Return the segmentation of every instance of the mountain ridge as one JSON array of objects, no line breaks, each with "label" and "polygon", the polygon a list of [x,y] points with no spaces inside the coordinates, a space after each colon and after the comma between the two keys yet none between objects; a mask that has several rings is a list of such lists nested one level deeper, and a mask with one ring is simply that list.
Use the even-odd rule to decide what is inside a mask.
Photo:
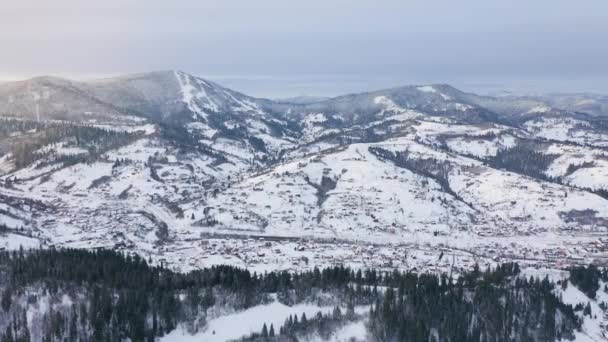
[{"label": "mountain ridge", "polygon": [[[448,85],[413,85],[341,96],[307,104],[293,104],[252,97],[176,70],[131,75],[90,83],[37,79],[32,88],[0,86],[0,222],[6,226],[6,248],[22,245],[88,248],[107,247],[133,252],[184,270],[225,263],[262,270],[308,268],[338,261],[359,266],[383,267],[387,265],[448,268],[444,262],[423,257],[442,249],[450,253],[465,253],[460,266],[472,266],[474,259],[492,263],[494,259],[521,260],[517,255],[555,267],[555,248],[567,251],[566,262],[607,257],[595,246],[608,225],[608,125],[599,117],[540,105],[538,100],[493,98],[460,91]],[[390,255],[374,259],[363,257],[366,246],[379,246]],[[400,257],[403,247],[420,256],[416,260]]]}]

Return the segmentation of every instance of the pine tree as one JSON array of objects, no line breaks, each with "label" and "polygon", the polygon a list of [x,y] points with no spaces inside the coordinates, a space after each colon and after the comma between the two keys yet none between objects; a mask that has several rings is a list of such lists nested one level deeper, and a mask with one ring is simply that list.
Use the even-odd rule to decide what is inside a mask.
[{"label": "pine tree", "polygon": [[336,306],[333,311],[333,317],[335,320],[339,320],[343,317],[342,316],[341,310],[339,306]]},{"label": "pine tree", "polygon": [[201,304],[206,313],[208,309],[214,305],[215,303],[215,299],[213,295],[213,290],[210,288],[205,291],[203,297],[201,301]]},{"label": "pine tree", "polygon": [[75,304],[72,305],[72,306],[70,318],[70,323],[69,327],[68,336],[70,341],[75,341],[77,340],[78,332],[78,324],[77,326],[78,318]]},{"label": "pine tree", "polygon": [[584,309],[583,314],[584,315],[588,315],[590,318],[592,315],[592,311],[591,307],[590,302],[588,302]]},{"label": "pine tree", "polygon": [[0,300],[0,305],[2,308],[4,312],[8,312],[10,309],[12,302],[12,291],[10,287],[7,287],[3,293],[2,292],[2,296]]},{"label": "pine tree", "polygon": [[354,305],[353,301],[349,301],[347,305],[347,311],[346,315],[348,319],[353,319],[355,316],[355,312]]}]

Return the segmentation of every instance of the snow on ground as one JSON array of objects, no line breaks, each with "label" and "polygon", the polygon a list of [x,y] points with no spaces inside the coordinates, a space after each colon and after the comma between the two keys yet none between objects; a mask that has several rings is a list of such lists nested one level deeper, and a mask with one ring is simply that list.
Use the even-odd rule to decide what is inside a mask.
[{"label": "snow on ground", "polygon": [[436,93],[437,92],[435,88],[431,86],[427,85],[425,86],[423,86],[417,87],[418,90],[424,92]]},{"label": "snow on ground", "polygon": [[112,172],[112,163],[106,162],[97,162],[90,164],[79,164],[59,170],[51,175],[51,181],[44,182],[40,186],[40,190],[55,191],[57,186],[61,184],[75,184],[71,187],[74,191],[78,190],[85,191],[94,185],[94,181],[98,180],[105,176],[111,176]]},{"label": "snow on ground", "polygon": [[211,114],[220,112],[228,108],[235,112],[246,112],[254,114],[263,114],[263,112],[253,100],[242,95],[203,79],[197,78],[182,72],[176,71],[174,73],[180,87],[180,92],[182,96],[182,101],[188,108],[194,114],[205,119]]},{"label": "snow on ground", "polygon": [[492,217],[504,226],[506,234],[509,230],[514,234],[520,229],[527,229],[531,232],[537,229],[558,229],[567,227],[562,214],[577,210],[595,210],[598,217],[608,218],[608,209],[606,200],[594,194],[551,183],[538,182],[517,174],[485,167],[470,168],[467,172],[451,172],[450,177],[450,183],[456,192],[488,217]]},{"label": "snow on ground", "polygon": [[65,142],[58,142],[60,143],[55,143],[47,145],[41,148],[34,152],[40,154],[48,153],[52,151],[59,156],[68,156],[84,154],[88,154],[88,150],[81,148],[77,147],[65,146],[68,144]]},{"label": "snow on ground", "polygon": [[452,99],[448,96],[442,93],[437,91],[434,87],[429,85],[424,85],[426,86],[421,86],[417,87],[417,90],[427,93],[437,93],[445,100],[450,100]]},{"label": "snow on ground", "polygon": [[22,247],[25,249],[30,249],[39,248],[41,244],[39,239],[29,237],[21,235],[10,233],[6,233],[4,234],[0,234],[0,249],[11,250],[17,250]]},{"label": "snow on ground", "polygon": [[[378,102],[393,110],[372,122],[341,130],[321,127],[329,121],[327,114],[311,113],[307,119],[316,135],[328,137],[286,152],[281,163],[254,171],[259,164],[251,160],[259,154],[245,141],[221,138],[204,142],[227,159],[224,163],[208,154],[174,148],[158,135],[148,135],[124,147],[105,153],[99,161],[59,168],[55,165],[25,168],[12,175],[22,180],[7,188],[1,188],[2,193],[40,200],[52,207],[32,218],[19,214],[17,218],[48,245],[89,248],[104,246],[137,253],[181,270],[189,270],[225,263],[262,271],[277,269],[307,269],[340,263],[354,267],[415,268],[425,271],[450,270],[450,261],[438,257],[443,251],[457,259],[457,267],[470,267],[474,262],[493,263],[494,259],[553,265],[586,262],[605,256],[604,252],[592,252],[608,243],[600,238],[607,230],[603,222],[608,216],[607,201],[593,194],[488,167],[475,158],[495,154],[498,149],[511,147],[528,133],[514,128],[493,124],[474,125],[460,124],[454,120],[391,107],[395,103],[379,97]],[[604,150],[597,148],[551,143],[546,152],[561,154],[548,171],[578,186],[606,184]],[[449,165],[448,184],[459,198],[455,197],[435,180],[400,167],[369,152],[371,146],[395,152],[409,152],[412,158],[439,160]],[[341,148],[331,136],[336,133],[357,139],[356,132],[369,128],[380,130],[389,125],[392,130],[390,139],[374,143],[359,143]],[[263,134],[269,127],[254,115],[244,120],[247,128],[265,141],[273,152],[302,143]],[[169,226],[168,243],[160,244],[156,234],[161,222]],[[565,175],[569,165],[592,161],[596,164]],[[193,88],[206,86],[205,81],[188,79]],[[582,224],[575,220],[577,215],[585,216]],[[13,226],[21,223],[4,218]],[[565,222],[570,213],[575,219]],[[569,122],[575,129],[579,123]]]},{"label": "snow on ground", "polygon": [[542,105],[538,105],[540,106],[536,106],[527,111],[526,114],[543,113],[545,113],[552,109],[549,108],[549,107]]},{"label": "snow on ground", "polygon": [[600,289],[597,291],[595,299],[591,299],[570,282],[568,280],[569,271],[545,268],[526,268],[522,268],[522,276],[527,278],[532,277],[543,279],[546,275],[551,282],[564,281],[568,281],[567,288],[564,290],[560,285],[556,285],[554,292],[566,304],[574,307],[578,304],[586,305],[590,303],[592,311],[592,317],[582,315],[582,310],[576,313],[583,319],[582,331],[575,331],[574,333],[576,342],[596,342],[608,340],[608,331],[603,330],[602,326],[608,327],[608,311],[604,312],[599,306],[599,303],[604,302],[608,303],[608,294],[603,290],[606,283],[600,281]]},{"label": "snow on ground", "polygon": [[303,119],[301,124],[302,130],[302,137],[303,141],[310,142],[320,137],[320,135],[329,133],[327,129],[324,125],[328,120],[326,115],[322,113],[314,113],[308,113]]},{"label": "snow on ground", "polygon": [[13,161],[12,160],[12,154],[8,153],[0,157],[0,175],[2,175],[7,173],[11,171],[15,166]]},{"label": "snow on ground", "polygon": [[[206,118],[208,114],[204,112],[204,109],[210,110],[214,112],[218,112],[218,105],[208,97],[203,87],[199,89],[192,84],[192,77],[184,73],[179,72],[175,72],[175,76],[179,82],[181,88],[182,100],[188,107],[190,111],[204,118]],[[200,101],[204,104],[202,109],[199,105]]]},{"label": "snow on ground", "polygon": [[322,113],[312,113],[306,116],[306,118],[302,121],[305,123],[322,123],[327,121],[327,117]]},{"label": "snow on ground", "polygon": [[377,115],[383,115],[387,112],[402,112],[406,111],[406,109],[401,107],[394,103],[394,101],[389,98],[385,96],[379,96],[374,98],[374,103],[382,105],[384,107],[383,110]]},{"label": "snow on ground", "polygon": [[12,229],[17,229],[23,227],[28,224],[23,220],[23,219],[1,213],[0,214],[0,225],[5,226]]},{"label": "snow on ground", "polygon": [[[546,151],[547,154],[556,154],[560,155],[550,166],[546,172],[547,175],[553,177],[562,177],[564,182],[579,187],[593,189],[608,189],[608,152],[600,149],[594,149],[578,146],[556,144],[552,144]],[[578,166],[574,172],[568,170],[574,166]]]},{"label": "snow on ground", "polygon": [[[439,200],[445,197],[433,180],[429,182],[407,170],[379,160],[368,151],[369,144],[353,144],[343,151],[292,162],[278,167],[271,172],[249,179],[228,189],[219,196],[205,204],[209,215],[228,228],[279,235],[304,236],[314,232],[318,236],[336,236],[361,240],[365,239],[372,233],[403,231],[408,226],[423,223],[435,225],[437,230],[445,229],[450,209]],[[335,189],[329,190],[321,202],[315,185],[320,185],[324,176],[337,181]],[[461,205],[459,211],[467,212],[466,206]],[[201,215],[198,207],[193,213]],[[393,202],[397,206],[385,206]]]},{"label": "snow on ground", "polygon": [[[275,300],[269,304],[261,305],[239,312],[223,315],[210,320],[204,330],[193,335],[190,334],[180,327],[161,339],[161,341],[172,342],[207,341],[226,341],[240,338],[255,333],[259,333],[264,323],[269,329],[272,324],[276,332],[290,315],[295,315],[299,317],[304,313],[309,317],[313,317],[317,312],[330,313],[333,307],[321,307],[310,304],[300,304],[290,307],[280,303]],[[602,328],[608,321],[608,314],[604,313],[598,304],[603,301],[608,301],[608,294],[602,291],[606,284],[602,283],[595,300],[591,300],[571,283],[564,291],[558,284],[555,289],[556,295],[560,296],[565,303],[574,306],[581,304],[586,305],[589,301],[592,309],[593,317],[584,316],[582,331],[575,331],[575,341],[591,342],[604,341],[606,336]],[[367,333],[364,318],[354,322],[350,322],[333,333],[329,341],[337,342],[356,341],[365,341]],[[543,279],[546,274],[553,281],[567,279],[567,272],[548,269],[523,268],[521,275],[527,277],[532,276]],[[356,312],[360,314],[367,314],[369,307],[356,307]],[[303,341],[320,341],[320,337],[308,336]]]},{"label": "snow on ground", "polygon": [[466,104],[458,103],[450,103],[448,108],[452,106],[455,110],[464,111],[462,112],[475,108],[471,106]]},{"label": "snow on ground", "polygon": [[317,312],[330,313],[334,307],[322,307],[310,304],[298,304],[291,307],[273,300],[270,304],[256,306],[246,310],[232,314],[218,317],[209,321],[205,331],[192,335],[180,328],[175,330],[162,338],[160,342],[197,342],[201,341],[210,342],[223,342],[255,333],[261,332],[263,324],[266,324],[269,330],[271,323],[276,333],[290,315],[296,315],[300,318],[303,312],[308,317],[314,317]]},{"label": "snow on ground", "polygon": [[[449,246],[484,252],[486,259],[494,258],[490,251],[512,243],[512,250],[540,251],[547,254],[565,242],[562,228],[581,230],[588,228],[575,224],[564,224],[560,212],[592,208],[599,218],[607,216],[605,201],[597,196],[488,167],[476,160],[460,156],[416,141],[419,135],[415,133],[377,143],[354,144],[340,149],[330,144],[316,146],[321,152],[281,164],[257,174],[247,173],[247,164],[239,164],[240,158],[220,165],[213,165],[213,159],[197,155],[178,154],[156,138],[150,137],[139,140],[130,145],[107,153],[108,162],[80,164],[57,171],[40,184],[38,179],[16,185],[21,190],[32,189],[31,194],[45,199],[52,193],[61,201],[59,214],[42,223],[42,231],[52,244],[75,247],[120,246],[186,270],[224,263],[261,270],[305,268],[341,262],[358,267],[405,266],[446,269],[450,263],[437,262],[435,252],[416,261],[402,257],[419,249],[422,244]],[[368,151],[371,145],[392,151],[409,151],[414,158],[433,158],[450,163],[449,184],[465,201],[457,200],[443,190],[436,181],[379,159]],[[155,245],[157,227],[142,212],[151,214],[169,226],[171,244],[160,248]],[[382,247],[377,252],[381,257],[373,258],[356,245],[361,242],[384,244],[410,244],[405,248]],[[448,123],[424,121],[421,131],[443,132],[450,127]],[[168,159],[153,166],[161,181],[152,180],[147,160],[156,156]],[[247,236],[274,237],[285,239],[284,243],[265,247],[266,243]],[[214,191],[204,185],[209,179],[219,179],[231,185]],[[457,132],[475,132],[475,125],[453,125]],[[335,182],[335,187],[318,192],[324,177]],[[170,210],[170,203],[179,203],[183,218]],[[315,239],[323,239],[328,243],[312,249]],[[558,234],[550,239],[532,237],[550,233]],[[496,140],[509,142],[510,135],[502,134]],[[116,160],[128,160],[132,162],[113,167]],[[491,125],[481,129],[491,133],[498,129]],[[345,245],[337,248],[332,239],[339,239]],[[472,258],[463,257],[463,266],[472,263]],[[92,188],[93,181],[109,177]],[[589,243],[595,239],[585,237],[582,241]],[[602,229],[590,226],[590,231]],[[312,242],[297,242],[294,238]]]},{"label": "snow on ground", "polygon": [[196,121],[198,122],[192,122],[188,124],[187,125],[188,130],[191,132],[195,131],[196,132],[204,137],[209,140],[212,140],[215,136],[217,134],[218,130],[212,128],[207,125],[207,124],[200,122]]},{"label": "snow on ground", "polygon": [[590,302],[591,307],[592,317],[584,316],[582,331],[575,331],[575,341],[590,342],[604,341],[608,340],[608,336],[605,331],[601,328],[601,324],[608,325],[608,313],[604,313],[602,309],[599,307],[599,303],[603,301],[608,303],[608,295],[603,291],[604,283],[601,283],[600,291],[598,290],[596,300],[592,300],[569,282],[567,289],[563,291],[559,285],[556,291],[561,296],[564,303],[574,306],[581,304],[585,305]]},{"label": "snow on ground", "polygon": [[596,167],[585,167],[580,169],[576,171],[572,174],[566,177],[566,182],[580,187],[587,188],[595,190],[601,189],[608,190],[608,162],[604,161],[598,163]]},{"label": "snow on ground", "polygon": [[120,159],[126,159],[134,161],[143,162],[147,162],[148,158],[156,154],[161,154],[165,152],[165,149],[159,142],[152,139],[139,139],[133,143],[115,150],[110,151],[106,154],[110,160],[114,161]]},{"label": "snow on ground", "polygon": [[[58,214],[47,216],[38,225],[50,244],[86,248],[103,246],[133,251],[183,270],[189,270],[225,263],[260,271],[276,269],[307,269],[341,263],[355,267],[415,267],[422,270],[450,270],[450,260],[439,260],[440,247],[456,254],[459,266],[468,267],[476,261],[525,255],[536,258],[549,258],[560,248],[567,250],[571,244],[589,245],[598,239],[592,235],[572,237],[571,228],[580,234],[585,228],[576,224],[563,225],[559,211],[593,208],[599,217],[606,217],[606,201],[596,196],[487,167],[480,162],[416,142],[417,135],[407,135],[379,143],[355,144],[342,149],[330,144],[316,146],[322,152],[281,164],[257,174],[247,173],[245,164],[239,164],[238,159],[219,165],[199,155],[178,154],[156,138],[150,137],[139,140],[130,145],[107,153],[109,162],[76,165],[54,173],[41,185],[38,178],[15,186],[36,198],[58,201]],[[433,180],[379,159],[367,151],[371,145],[393,151],[408,151],[416,158],[434,158],[448,162],[453,168],[449,175],[450,186],[464,198],[464,202],[453,199]],[[141,213],[152,214],[169,226],[170,244],[157,247],[156,224]],[[227,175],[232,175],[229,187],[219,188],[216,195],[203,183],[215,177],[228,184]],[[151,180],[148,159],[157,155],[168,160],[154,164],[161,181]],[[336,182],[335,188],[327,190],[321,202],[317,187],[322,183],[323,176]],[[421,123],[440,132],[447,128],[441,121]],[[183,219],[169,209],[169,203],[178,203],[184,212]],[[569,250],[568,254],[576,258],[588,255],[582,250]],[[91,189],[92,182],[105,176],[111,177]],[[114,161],[126,159],[133,161],[113,168]],[[473,131],[473,126],[467,126],[453,129],[466,132]],[[379,245],[361,249],[360,242]],[[270,243],[262,237],[284,239]],[[589,227],[591,234],[602,227]],[[467,251],[455,253],[456,247]]]},{"label": "snow on ground", "polygon": [[492,134],[499,136],[511,130],[510,128],[493,124],[473,125],[458,124],[446,118],[440,121],[429,120],[428,117],[423,120],[417,120],[417,123],[413,127],[415,131],[415,135],[422,141],[431,144],[439,144],[439,137],[443,136],[452,137],[466,136],[472,138],[486,136]]},{"label": "snow on ground", "polygon": [[2,178],[6,179],[7,178],[30,179],[37,178],[49,173],[60,168],[59,165],[54,164],[40,167],[36,163],[28,167],[24,168],[12,173],[4,175]]},{"label": "snow on ground", "polygon": [[117,132],[126,132],[131,133],[142,132],[146,135],[150,135],[158,131],[157,125],[149,123],[142,124],[121,125],[111,124],[96,124],[91,126]]},{"label": "snow on ground", "polygon": [[359,321],[353,322],[346,325],[340,329],[330,338],[328,342],[345,342],[364,341],[366,340],[367,330],[365,326],[365,321],[361,320]]},{"label": "snow on ground", "polygon": [[499,150],[507,149],[514,146],[516,142],[516,138],[507,134],[502,134],[495,138],[479,138],[467,136],[458,136],[453,138],[447,139],[446,143],[449,149],[463,155],[471,155],[482,158],[495,156]]},{"label": "snow on ground", "polygon": [[573,142],[579,144],[602,147],[608,146],[608,135],[594,131],[588,122],[573,119],[565,117],[563,118],[549,118],[543,117],[527,121],[524,125],[525,129],[537,137],[552,140],[568,142]]}]

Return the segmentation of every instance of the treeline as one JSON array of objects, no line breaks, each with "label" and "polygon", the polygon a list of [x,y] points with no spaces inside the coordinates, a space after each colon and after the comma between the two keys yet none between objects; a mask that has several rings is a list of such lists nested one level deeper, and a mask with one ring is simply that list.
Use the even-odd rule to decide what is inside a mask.
[{"label": "treeline", "polygon": [[[260,274],[229,266],[219,266],[182,274],[157,266],[152,266],[142,258],[107,250],[90,251],[69,249],[63,250],[41,250],[12,252],[0,251],[0,284],[2,288],[2,309],[0,313],[0,341],[24,341],[31,335],[22,321],[13,317],[21,317],[23,309],[18,298],[31,297],[25,290],[32,287],[40,289],[49,296],[60,296],[67,293],[77,293],[76,297],[82,297],[70,310],[47,312],[41,329],[45,341],[62,341],[66,338],[71,341],[119,341],[129,339],[133,341],[150,341],[171,331],[180,323],[190,323],[197,320],[199,325],[204,325],[205,312],[218,301],[239,310],[257,305],[268,299],[267,293],[277,293],[285,301],[297,302],[312,294],[315,289],[338,290],[348,288],[353,281],[359,284],[361,297],[370,301],[371,292],[360,289],[363,284],[381,279],[376,271],[358,272],[342,267],[335,267],[294,274],[286,272],[275,272]],[[356,290],[353,286],[350,297],[354,297]],[[79,336],[75,340],[69,336]]]},{"label": "treeline", "polygon": [[499,150],[496,155],[487,159],[487,162],[493,167],[503,169],[521,174],[538,179],[555,182],[559,181],[549,176],[545,172],[554,160],[558,158],[560,154],[549,154],[540,152],[536,150],[537,143],[524,141],[526,142],[520,142],[512,148]]},{"label": "treeline", "polygon": [[[482,271],[477,268],[454,279],[446,274],[435,275],[396,271],[355,270],[340,266],[295,273],[279,271],[260,274],[229,266],[217,266],[185,273],[177,273],[160,266],[154,266],[139,256],[104,250],[48,250],[0,252],[0,341],[152,341],[181,325],[195,329],[205,326],[209,308],[241,310],[268,302],[274,293],[281,302],[289,305],[312,300],[318,303],[329,298],[334,299],[321,305],[337,305],[331,314],[312,317],[288,317],[282,326],[267,326],[245,340],[284,341],[306,335],[328,336],[343,325],[360,318],[353,311],[357,305],[371,305],[368,330],[371,339],[378,341],[551,341],[561,338],[569,338],[581,324],[572,307],[564,304],[554,293],[555,285],[547,280],[521,278],[518,264],[505,264],[493,270]],[[606,271],[599,272],[596,267],[572,271],[571,282],[585,291],[593,283],[606,276]],[[44,298],[56,298],[58,305],[49,305],[34,329],[26,318],[27,303],[37,303]]]},{"label": "treeline", "polygon": [[[581,329],[582,319],[574,313],[579,310],[590,316],[589,304],[584,308],[582,303],[575,308],[562,302],[559,296],[554,293],[555,285],[546,278],[542,279],[521,277],[518,264],[510,263],[483,272],[476,268],[455,280],[443,275],[418,274],[394,272],[382,281],[385,286],[383,294],[376,292],[376,300],[370,311],[367,327],[368,336],[358,336],[368,341],[456,341],[510,341],[553,341],[574,339],[574,330]],[[330,313],[324,314],[320,312],[312,318],[307,318],[306,314],[290,316],[278,330],[272,325],[264,324],[260,331],[239,340],[251,342],[271,342],[306,340],[313,338],[330,339],[333,333],[345,325],[360,319],[355,313],[354,306],[348,305],[345,315],[338,306]]]},{"label": "treeline", "polygon": [[571,306],[563,304],[553,291],[555,285],[546,278],[543,280],[515,277],[519,271],[515,264],[508,264],[482,274],[477,269],[453,282],[430,275],[409,275],[395,288],[389,287],[371,310],[368,328],[370,334],[377,341],[552,341],[574,338],[573,331],[580,328],[581,322]]},{"label": "treeline", "polygon": [[443,190],[449,193],[454,194],[449,185],[449,172],[451,169],[450,163],[446,161],[442,161],[434,158],[418,158],[412,157],[411,153],[407,150],[394,152],[377,147],[369,147],[369,152],[383,159],[391,160],[398,166],[409,170],[419,175],[433,179],[441,186]]},{"label": "treeline", "polygon": [[200,140],[207,138],[200,135],[197,130],[190,130],[183,126],[170,125],[159,123],[161,135],[169,140],[184,153],[191,151],[197,151],[215,159],[215,164],[219,165],[226,162],[227,160],[225,156],[204,143],[200,143]]},{"label": "treeline", "polygon": [[[538,179],[565,185],[569,185],[565,178],[580,169],[594,167],[595,162],[584,162],[580,164],[570,164],[567,169],[564,175],[560,177],[554,177],[550,176],[545,173],[556,158],[560,156],[559,154],[549,154],[537,151],[535,142],[527,141],[520,142],[513,148],[499,150],[495,156],[484,159],[491,167],[503,169],[521,174]],[[599,189],[580,187],[576,188],[587,191],[608,199],[608,190],[599,188]]]},{"label": "treeline", "polygon": [[38,122],[29,120],[25,120],[6,118],[0,118],[0,139],[12,137],[16,134],[28,132],[29,131],[43,129],[52,125],[56,125],[56,124],[45,122]]},{"label": "treeline", "polygon": [[380,158],[393,161],[397,167],[405,168],[416,174],[435,180],[445,193],[449,194],[461,202],[472,208],[471,204],[466,202],[462,197],[451,188],[449,178],[449,174],[451,170],[451,166],[448,161],[436,159],[431,157],[427,158],[414,158],[408,150],[393,152],[377,147],[369,147],[369,152]]},{"label": "treeline", "polygon": [[[596,297],[596,293],[600,288],[599,279],[604,282],[608,282],[608,269],[601,270],[595,265],[592,264],[586,267],[582,266],[573,267],[569,271],[570,277],[570,281],[590,298],[593,299]],[[606,289],[608,293],[608,287]]]},{"label": "treeline", "polygon": [[[10,150],[17,168],[21,168],[29,165],[40,159],[51,156],[53,153],[52,147],[41,151],[42,148],[56,143],[63,143],[65,147],[75,147],[84,149],[88,151],[89,156],[94,157],[104,152],[127,144],[138,137],[140,133],[135,133],[123,131],[117,131],[91,126],[83,126],[66,123],[54,124],[28,136],[27,140],[22,139],[12,144]],[[74,156],[65,156],[67,159],[74,158]]]},{"label": "treeline", "polygon": [[354,306],[349,305],[345,314],[339,306],[334,307],[333,311],[325,314],[319,311],[310,320],[303,312],[299,319],[297,315],[290,315],[283,324],[277,333],[273,324],[268,325],[264,323],[259,333],[254,333],[247,337],[242,338],[236,341],[243,342],[268,342],[291,341],[298,341],[298,337],[309,337],[314,341],[316,336],[329,341],[335,331],[347,324],[355,321],[360,318],[355,313]]}]

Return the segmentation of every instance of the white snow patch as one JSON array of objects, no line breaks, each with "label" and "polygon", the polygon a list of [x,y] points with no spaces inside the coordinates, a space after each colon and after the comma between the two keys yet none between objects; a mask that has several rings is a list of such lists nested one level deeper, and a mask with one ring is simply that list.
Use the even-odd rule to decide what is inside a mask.
[{"label": "white snow patch", "polygon": [[319,311],[326,313],[331,312],[332,307],[321,307],[310,304],[299,304],[291,307],[275,301],[269,304],[256,306],[247,310],[213,319],[208,322],[208,326],[205,331],[194,335],[190,335],[182,329],[178,328],[162,338],[160,342],[197,342],[201,341],[210,342],[222,342],[238,338],[255,333],[261,332],[263,324],[266,324],[269,330],[271,323],[274,327],[276,333],[284,323],[285,319],[292,315],[298,315],[299,318],[304,312],[308,317],[313,317]]}]

